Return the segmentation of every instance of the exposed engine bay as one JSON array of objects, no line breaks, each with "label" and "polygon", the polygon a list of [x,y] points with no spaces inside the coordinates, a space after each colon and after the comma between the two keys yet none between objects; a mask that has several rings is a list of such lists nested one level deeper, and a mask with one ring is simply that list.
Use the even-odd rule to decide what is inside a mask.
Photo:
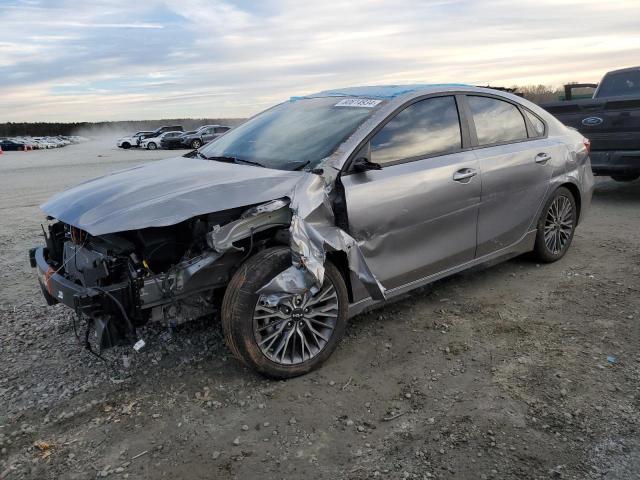
[{"label": "exposed engine bay", "polygon": [[[288,244],[291,213],[286,198],[250,207],[242,207],[199,216],[167,227],[154,227],[94,236],[83,230],[60,221],[50,224],[45,234],[47,248],[30,251],[32,266],[40,266],[37,256],[42,255],[48,266],[40,282],[49,305],[60,302],[70,305],[85,323],[86,330],[85,341],[89,341],[89,332],[95,332],[95,343],[100,348],[107,348],[119,343],[140,341],[135,329],[149,322],[159,322],[168,327],[214,313],[222,296],[215,291],[223,289],[238,266],[255,251],[279,244]],[[51,280],[53,275],[61,279],[53,286]],[[66,282],[69,288],[60,288]]]},{"label": "exposed engine bay", "polygon": [[121,343],[133,343],[136,350],[145,346],[136,329],[150,322],[160,322],[168,327],[214,313],[221,305],[231,278],[243,263],[263,250],[277,246],[289,246],[292,265],[261,286],[255,294],[264,297],[266,308],[277,308],[293,296],[316,294],[323,285],[327,255],[339,251],[343,256],[343,275],[362,285],[373,299],[384,299],[384,289],[366,263],[357,242],[337,224],[334,208],[342,204],[335,188],[337,171],[328,169],[317,173],[271,169],[190,158],[173,158],[110,174],[61,192],[41,206],[51,223],[45,232],[46,246],[30,249],[30,263],[35,268],[46,300],[49,304],[62,303],[73,309],[85,326],[85,346],[91,351],[90,338],[99,349]]}]

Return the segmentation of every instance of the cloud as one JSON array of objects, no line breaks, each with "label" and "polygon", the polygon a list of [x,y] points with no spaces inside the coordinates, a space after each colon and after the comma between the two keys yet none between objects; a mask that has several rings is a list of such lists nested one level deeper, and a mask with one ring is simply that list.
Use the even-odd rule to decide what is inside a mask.
[{"label": "cloud", "polygon": [[232,1],[209,0],[153,1],[105,0],[52,0],[39,2],[11,1],[0,14],[0,121],[40,120],[61,121],[181,117],[246,116],[293,95],[343,86],[380,83],[451,82],[502,85],[533,83],[558,84],[572,80],[595,81],[608,69],[632,65],[640,54],[636,0],[609,2],[590,0],[497,0],[381,1],[327,0],[323,2],[300,2],[296,0]]}]

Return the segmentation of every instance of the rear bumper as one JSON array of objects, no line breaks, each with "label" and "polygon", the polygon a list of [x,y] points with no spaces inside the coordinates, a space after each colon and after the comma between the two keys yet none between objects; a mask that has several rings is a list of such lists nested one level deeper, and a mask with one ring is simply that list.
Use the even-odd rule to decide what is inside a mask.
[{"label": "rear bumper", "polygon": [[592,170],[595,175],[640,175],[640,150],[634,151],[592,151],[590,154]]}]

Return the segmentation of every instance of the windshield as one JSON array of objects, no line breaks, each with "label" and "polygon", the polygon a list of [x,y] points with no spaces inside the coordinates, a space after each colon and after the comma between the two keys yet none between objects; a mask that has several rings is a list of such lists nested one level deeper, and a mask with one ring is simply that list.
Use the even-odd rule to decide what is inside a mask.
[{"label": "windshield", "polygon": [[607,74],[602,81],[597,93],[597,97],[630,96],[640,96],[640,70],[629,71],[609,74]]},{"label": "windshield", "polygon": [[383,103],[378,100],[356,99],[347,99],[332,97],[297,99],[280,104],[260,114],[203,147],[200,151],[201,156],[211,157],[224,157],[258,163],[268,168],[287,170],[305,167],[312,170],[323,158],[328,156],[362,124]]}]

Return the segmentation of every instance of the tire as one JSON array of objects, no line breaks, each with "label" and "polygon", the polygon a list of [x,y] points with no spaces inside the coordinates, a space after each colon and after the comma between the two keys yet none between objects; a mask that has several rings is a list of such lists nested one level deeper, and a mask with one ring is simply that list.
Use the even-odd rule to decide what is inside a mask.
[{"label": "tire", "polygon": [[[308,319],[304,313],[311,308],[300,308],[286,312],[288,299],[283,300],[278,308],[270,308],[258,303],[261,296],[255,292],[292,264],[288,247],[274,247],[259,252],[242,265],[233,276],[227,287],[222,304],[222,326],[226,343],[234,355],[246,365],[266,376],[281,379],[294,377],[308,373],[318,367],[333,353],[344,334],[347,322],[348,295],[344,280],[338,269],[328,260],[325,265],[325,284],[318,295],[304,300],[302,307],[308,302],[317,303],[323,322],[319,324],[317,319]],[[295,339],[293,344],[285,343],[281,360],[273,358],[273,353],[288,334]],[[277,329],[282,333],[276,337],[274,347],[269,339]],[[325,322],[334,324],[332,330],[319,327]],[[311,331],[315,325],[322,336],[317,336]],[[335,318],[328,319],[327,312],[334,312]],[[260,318],[276,315],[275,320]],[[322,298],[328,295],[327,304]],[[260,313],[268,310],[277,313]],[[284,358],[289,350],[291,355]],[[310,341],[315,337],[315,345]],[[311,309],[311,317],[315,310]]]},{"label": "tire", "polygon": [[152,150],[158,149],[156,143],[152,142],[149,142],[147,145],[147,149]]},{"label": "tire", "polygon": [[640,175],[612,175],[611,178],[616,181],[619,182],[631,182],[637,180],[640,176]]},{"label": "tire", "polygon": [[[562,258],[568,250],[571,244],[575,231],[577,220],[577,210],[576,201],[572,193],[566,187],[559,187],[547,202],[544,207],[537,224],[537,231],[535,244],[533,254],[535,260],[545,263],[552,263]],[[548,238],[545,240],[545,226],[548,231]],[[559,219],[557,222],[552,220],[554,216]],[[566,224],[570,223],[570,227]]]},{"label": "tire", "polygon": [[126,142],[122,144],[122,148],[124,149],[128,149],[131,148],[131,144],[127,142]]},{"label": "tire", "polygon": [[202,141],[198,139],[194,139],[191,143],[191,148],[196,149],[200,148],[202,145]]}]

